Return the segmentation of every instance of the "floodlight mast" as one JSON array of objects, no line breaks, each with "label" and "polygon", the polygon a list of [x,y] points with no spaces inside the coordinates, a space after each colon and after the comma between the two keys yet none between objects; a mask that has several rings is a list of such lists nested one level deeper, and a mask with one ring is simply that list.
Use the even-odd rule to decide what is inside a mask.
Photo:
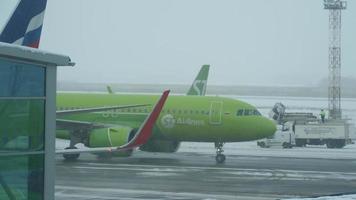
[{"label": "floodlight mast", "polygon": [[347,5],[347,1],[333,0],[324,0],[324,9],[329,10],[329,77],[328,96],[328,100],[329,118],[334,119],[342,119],[341,104],[341,10],[346,9]]}]

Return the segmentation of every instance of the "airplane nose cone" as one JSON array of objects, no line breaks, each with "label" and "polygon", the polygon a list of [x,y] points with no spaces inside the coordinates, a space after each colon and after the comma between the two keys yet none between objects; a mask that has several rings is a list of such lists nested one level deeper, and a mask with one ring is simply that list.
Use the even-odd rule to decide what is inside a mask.
[{"label": "airplane nose cone", "polygon": [[269,119],[264,119],[266,120],[265,124],[266,128],[265,127],[266,131],[266,137],[272,136],[276,131],[277,130],[275,122]]},{"label": "airplane nose cone", "polygon": [[265,118],[263,117],[260,122],[260,127],[261,127],[258,132],[259,132],[258,134],[260,138],[265,138],[273,135],[276,131],[276,126],[275,122],[267,118]]}]

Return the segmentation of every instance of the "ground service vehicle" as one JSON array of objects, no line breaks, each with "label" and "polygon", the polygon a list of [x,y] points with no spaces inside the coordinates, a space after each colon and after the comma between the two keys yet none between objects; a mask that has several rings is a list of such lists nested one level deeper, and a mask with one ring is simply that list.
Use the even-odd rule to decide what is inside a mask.
[{"label": "ground service vehicle", "polygon": [[295,147],[295,135],[294,133],[289,126],[281,125],[277,125],[277,130],[274,135],[257,141],[257,145],[263,148],[275,147],[292,148],[294,145]]},{"label": "ground service vehicle", "polygon": [[326,119],[323,124],[322,120],[317,117],[312,113],[302,113],[304,112],[289,113],[285,112],[285,106],[280,103],[276,103],[272,111],[272,118],[280,125],[284,126],[288,125],[295,135],[295,146],[300,147],[307,145],[325,145],[329,148],[342,148],[347,144],[351,143],[350,132],[354,125],[350,123],[348,119]]}]

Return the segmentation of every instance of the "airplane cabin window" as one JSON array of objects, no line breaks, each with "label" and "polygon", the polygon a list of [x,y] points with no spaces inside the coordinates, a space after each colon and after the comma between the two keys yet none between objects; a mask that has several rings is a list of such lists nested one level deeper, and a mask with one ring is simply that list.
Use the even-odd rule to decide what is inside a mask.
[{"label": "airplane cabin window", "polygon": [[244,111],[241,109],[237,111],[237,116],[242,116]]}]

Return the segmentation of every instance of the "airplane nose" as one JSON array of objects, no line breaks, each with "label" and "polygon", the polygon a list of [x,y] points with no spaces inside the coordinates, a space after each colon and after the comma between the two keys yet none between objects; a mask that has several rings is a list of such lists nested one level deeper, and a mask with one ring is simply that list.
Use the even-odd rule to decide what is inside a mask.
[{"label": "airplane nose", "polygon": [[256,137],[259,139],[265,138],[273,135],[276,131],[276,124],[271,120],[267,118],[263,117],[261,117],[259,121],[259,126],[257,126],[254,128],[256,132]]},{"label": "airplane nose", "polygon": [[245,127],[249,127],[245,130],[248,132],[249,132],[249,140],[256,139],[254,140],[266,138],[272,136],[273,136],[277,129],[276,126],[275,122],[265,117],[261,116],[259,116],[253,120],[253,124],[249,124],[249,125]]},{"label": "airplane nose", "polygon": [[264,128],[263,128],[265,137],[268,137],[273,135],[276,131],[276,126],[275,122],[269,119],[265,118],[264,121]]}]

